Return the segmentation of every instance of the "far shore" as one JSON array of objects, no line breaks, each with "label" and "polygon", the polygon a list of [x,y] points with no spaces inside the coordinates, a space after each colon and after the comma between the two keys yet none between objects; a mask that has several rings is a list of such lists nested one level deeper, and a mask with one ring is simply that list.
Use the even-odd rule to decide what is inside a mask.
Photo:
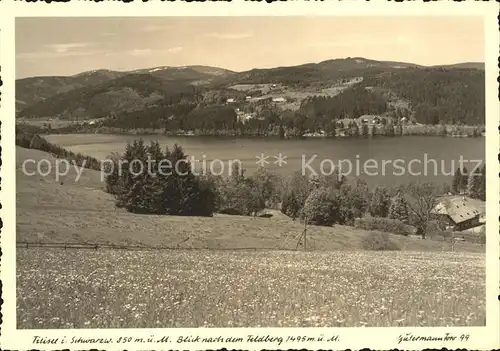
[{"label": "far shore", "polygon": [[[483,132],[478,135],[458,134],[450,134],[448,133],[439,135],[432,132],[417,132],[416,128],[432,127],[433,126],[419,125],[420,126],[409,126],[410,130],[399,135],[376,134],[360,135],[347,135],[343,133],[339,135],[329,135],[325,133],[311,132],[305,132],[301,134],[290,134],[280,135],[277,133],[240,133],[236,131],[216,131],[196,132],[190,131],[172,132],[161,129],[133,129],[125,130],[120,128],[100,127],[94,128],[70,129],[65,127],[59,128],[41,128],[38,123],[24,122],[18,124],[28,125],[33,127],[39,129],[38,133],[45,135],[81,135],[88,134],[111,135],[128,135],[139,136],[156,135],[170,137],[192,137],[241,138],[264,138],[284,140],[291,139],[291,140],[302,139],[343,139],[366,138],[382,138],[405,137],[417,136],[436,137],[470,138],[485,137],[487,133]],[[461,126],[465,128],[473,128],[473,126]],[[415,127],[415,131],[410,129]]]}]

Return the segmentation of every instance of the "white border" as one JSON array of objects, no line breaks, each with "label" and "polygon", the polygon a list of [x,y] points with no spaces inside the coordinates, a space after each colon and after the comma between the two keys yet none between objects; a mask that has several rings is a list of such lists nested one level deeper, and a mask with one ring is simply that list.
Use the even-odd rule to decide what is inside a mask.
[{"label": "white border", "polygon": [[[31,340],[35,334],[50,337],[66,336],[108,337],[130,336],[147,338],[151,335],[170,335],[174,342],[167,344],[79,344],[75,349],[88,349],[93,348],[110,350],[129,349],[218,349],[224,347],[231,349],[280,349],[297,348],[320,349],[359,349],[363,348],[382,349],[462,348],[486,350],[500,347],[499,326],[500,305],[498,299],[500,278],[499,273],[499,171],[497,155],[499,151],[498,84],[496,80],[499,74],[497,63],[499,40],[497,17],[500,4],[493,2],[469,2],[456,3],[444,1],[427,3],[415,2],[398,3],[382,1],[344,1],[306,2],[302,1],[265,3],[243,1],[195,3],[150,1],[146,3],[138,1],[126,4],[116,1],[98,3],[74,0],[70,3],[28,3],[5,0],[0,3],[0,53],[1,75],[3,82],[0,113],[2,124],[2,182],[0,214],[3,220],[1,243],[3,254],[1,261],[1,277],[3,284],[3,323],[1,327],[0,348],[5,349],[34,349],[47,350],[68,348],[72,345],[34,345]],[[16,330],[15,271],[15,185],[15,171],[14,124],[15,107],[14,90],[15,74],[14,17],[87,16],[91,17],[122,16],[263,16],[277,15],[282,16],[347,16],[402,16],[482,16],[485,21],[486,73],[486,128],[487,132],[486,147],[487,178],[488,182],[487,215],[486,285],[487,289],[486,303],[487,319],[486,327],[364,328],[271,328],[191,329],[187,328],[167,329],[102,329],[46,330]],[[280,345],[272,343],[175,344],[176,336],[195,334],[202,336],[243,336],[249,334],[281,336],[292,335],[324,335],[326,339],[334,334],[340,335],[340,341],[335,343],[284,343]],[[418,335],[439,336],[449,333],[458,337],[463,334],[472,335],[467,342],[406,342],[398,345],[398,336],[407,333]]]}]

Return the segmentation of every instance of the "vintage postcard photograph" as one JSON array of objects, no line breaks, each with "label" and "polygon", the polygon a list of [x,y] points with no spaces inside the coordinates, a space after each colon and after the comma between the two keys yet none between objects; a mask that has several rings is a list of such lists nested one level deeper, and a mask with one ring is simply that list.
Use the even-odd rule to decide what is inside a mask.
[{"label": "vintage postcard photograph", "polygon": [[87,3],[42,10],[39,16],[24,4],[6,7],[0,24],[2,91],[2,244],[3,320],[1,346],[8,349],[254,349],[467,348],[483,350],[499,347],[499,295],[498,66],[498,4],[469,4],[467,11],[451,6],[413,6],[357,6],[375,11],[356,16],[355,5],[327,4],[311,6],[279,4],[285,13],[275,17],[269,5],[195,6],[196,15],[189,14],[189,4],[177,5],[166,17],[169,4],[123,6],[138,11],[132,16]]}]

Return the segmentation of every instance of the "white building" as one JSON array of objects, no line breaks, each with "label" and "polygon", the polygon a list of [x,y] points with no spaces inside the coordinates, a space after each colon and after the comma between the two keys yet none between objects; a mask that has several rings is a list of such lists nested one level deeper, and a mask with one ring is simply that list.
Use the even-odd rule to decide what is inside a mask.
[{"label": "white building", "polygon": [[244,124],[248,122],[248,121],[257,117],[257,114],[255,113],[239,113],[237,117],[240,122]]}]

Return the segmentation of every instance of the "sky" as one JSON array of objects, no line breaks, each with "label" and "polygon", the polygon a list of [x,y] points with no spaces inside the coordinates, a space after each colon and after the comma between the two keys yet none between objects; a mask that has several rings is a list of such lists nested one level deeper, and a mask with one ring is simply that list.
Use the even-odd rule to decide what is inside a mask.
[{"label": "sky", "polygon": [[53,75],[71,75],[94,69],[107,69],[123,71],[160,66],[208,65],[237,71],[295,65],[337,58],[362,57],[369,59],[408,62],[425,65],[449,64],[461,62],[484,62],[484,34],[482,17],[296,17],[282,16],[278,17],[141,17],[17,18],[16,23],[16,78]]}]

